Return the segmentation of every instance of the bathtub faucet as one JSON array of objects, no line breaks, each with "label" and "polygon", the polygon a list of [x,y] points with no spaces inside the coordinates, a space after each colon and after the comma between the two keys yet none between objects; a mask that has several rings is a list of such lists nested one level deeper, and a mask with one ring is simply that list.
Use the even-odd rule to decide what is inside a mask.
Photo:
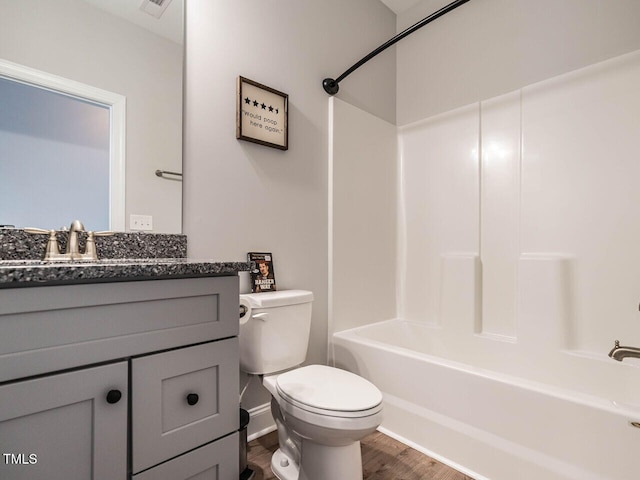
[{"label": "bathtub faucet", "polygon": [[619,342],[617,339],[615,342],[614,348],[609,352],[609,356],[615,360],[620,361],[627,357],[631,357],[640,358],[640,348],[631,347],[627,346],[620,346]]}]

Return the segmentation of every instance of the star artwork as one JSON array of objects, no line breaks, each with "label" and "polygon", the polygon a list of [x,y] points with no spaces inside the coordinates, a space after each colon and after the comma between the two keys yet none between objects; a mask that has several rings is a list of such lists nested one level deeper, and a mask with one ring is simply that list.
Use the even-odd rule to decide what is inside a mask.
[{"label": "star artwork", "polygon": [[239,120],[237,138],[276,147],[282,149],[287,149],[287,109],[288,95],[279,92],[239,77],[239,84],[240,92],[238,96]]},{"label": "star artwork", "polygon": [[247,96],[244,100],[245,104],[249,104],[248,105],[252,104],[256,107],[260,106],[262,110],[266,109],[270,112],[274,112],[277,114],[279,113],[279,109],[274,107],[271,105],[267,106],[266,104],[262,103],[257,100],[253,100],[248,97]]}]

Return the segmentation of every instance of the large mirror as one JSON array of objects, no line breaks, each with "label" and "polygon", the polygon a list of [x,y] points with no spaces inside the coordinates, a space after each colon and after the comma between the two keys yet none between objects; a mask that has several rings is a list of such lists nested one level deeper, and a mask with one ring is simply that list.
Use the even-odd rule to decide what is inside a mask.
[{"label": "large mirror", "polygon": [[[0,109],[17,112],[23,109],[15,104],[22,95],[16,85],[8,85],[11,80],[26,85],[37,84],[41,74],[45,88],[58,91],[47,83],[52,78],[65,84],[78,85],[107,99],[103,102],[88,95],[87,104],[95,103],[111,110],[108,149],[121,164],[98,169],[83,168],[82,159],[65,164],[66,154],[47,157],[56,174],[47,182],[42,181],[40,167],[23,163],[20,168],[14,168],[19,161],[11,142],[0,141],[0,180],[15,187],[11,195],[0,202],[0,224],[56,228],[69,223],[85,210],[80,207],[100,196],[97,188],[79,188],[97,177],[103,178],[112,196],[107,208],[120,212],[108,227],[120,230],[149,230],[160,233],[181,233],[182,187],[181,176],[168,173],[158,177],[157,171],[182,173],[182,115],[184,20],[182,0],[0,0],[0,58],[9,74],[0,72],[5,88],[0,83]],[[28,155],[33,146],[48,143],[64,144],[65,148],[75,141],[76,125],[88,127],[89,121],[73,120],[65,108],[49,107],[60,114],[55,121],[46,121],[50,113],[34,113],[39,121],[0,119],[0,133],[20,141]],[[50,224],[24,225],[12,220],[26,205],[52,219]],[[47,123],[66,133],[59,138],[50,133],[41,138],[22,127],[37,124],[37,131],[45,129]],[[79,218],[89,230],[100,230],[103,224],[91,218]],[[45,103],[36,95],[30,102],[38,106]],[[55,190],[44,194],[44,182]],[[121,137],[114,136],[114,126],[121,129]],[[93,148],[95,144],[83,142],[83,148]],[[113,175],[120,167],[121,175]],[[26,78],[18,78],[25,71]]]}]

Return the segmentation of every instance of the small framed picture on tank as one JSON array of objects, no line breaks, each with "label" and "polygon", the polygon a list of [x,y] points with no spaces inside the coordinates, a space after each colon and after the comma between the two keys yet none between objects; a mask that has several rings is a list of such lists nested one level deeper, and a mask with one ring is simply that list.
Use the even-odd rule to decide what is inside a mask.
[{"label": "small framed picture on tank", "polygon": [[237,80],[237,103],[236,138],[239,139],[283,150],[288,150],[288,95],[249,79],[239,76]]}]

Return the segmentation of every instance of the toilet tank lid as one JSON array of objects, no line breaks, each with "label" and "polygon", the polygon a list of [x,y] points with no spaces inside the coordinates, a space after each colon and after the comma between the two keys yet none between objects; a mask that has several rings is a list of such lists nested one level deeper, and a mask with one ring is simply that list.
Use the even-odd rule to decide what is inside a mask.
[{"label": "toilet tank lid", "polygon": [[253,308],[267,308],[312,302],[314,297],[312,291],[300,290],[281,290],[281,291],[246,294],[240,295],[240,299],[245,301]]}]

